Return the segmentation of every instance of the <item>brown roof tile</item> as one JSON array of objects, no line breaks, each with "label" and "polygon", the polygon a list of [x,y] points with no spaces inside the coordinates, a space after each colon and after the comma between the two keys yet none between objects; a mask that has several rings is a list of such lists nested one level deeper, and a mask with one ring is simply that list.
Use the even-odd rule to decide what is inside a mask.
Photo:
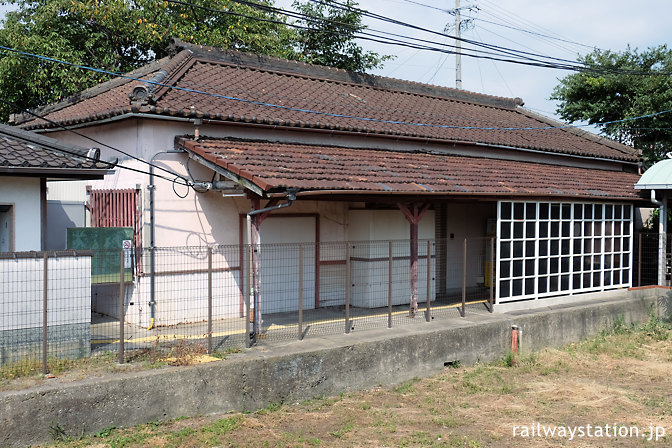
[{"label": "brown roof tile", "polygon": [[[185,117],[201,117],[217,120],[307,128],[326,128],[343,132],[392,135],[528,149],[634,162],[639,158],[634,149],[580,130],[559,128],[562,124],[523,109],[522,100],[502,98],[452,89],[350,72],[243,53],[182,44],[183,50],[171,59],[165,59],[139,70],[134,76],[146,80],[159,74],[162,84],[179,87],[150,86],[157,96],[147,104],[131,104],[130,91],[141,82],[124,79],[113,80],[72,99],[41,111],[49,119],[62,124],[92,121],[125,113],[138,112]],[[21,116],[16,123],[27,129],[53,127],[50,123]]]},{"label": "brown roof tile", "polygon": [[474,157],[454,156],[415,152],[398,152],[383,150],[275,143],[207,138],[196,141],[188,137],[177,137],[176,145],[202,157],[256,184],[267,192],[296,188],[303,190],[336,190],[343,191],[462,195],[503,195],[546,196],[564,198],[638,200],[639,196],[633,187],[639,176],[633,173]]}]

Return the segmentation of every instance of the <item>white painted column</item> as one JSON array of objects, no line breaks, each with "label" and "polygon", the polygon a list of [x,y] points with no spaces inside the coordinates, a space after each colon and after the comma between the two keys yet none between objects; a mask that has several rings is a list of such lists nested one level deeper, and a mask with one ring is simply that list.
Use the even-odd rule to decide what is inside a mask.
[{"label": "white painted column", "polygon": [[662,286],[666,286],[666,273],[667,269],[666,256],[667,224],[667,191],[663,191],[661,201],[662,205],[659,209],[659,236],[658,259],[658,285]]}]

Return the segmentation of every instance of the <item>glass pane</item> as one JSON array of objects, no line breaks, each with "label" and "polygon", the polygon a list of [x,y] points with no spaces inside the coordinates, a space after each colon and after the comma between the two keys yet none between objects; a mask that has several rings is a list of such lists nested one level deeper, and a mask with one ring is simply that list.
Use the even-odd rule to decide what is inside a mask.
[{"label": "glass pane", "polygon": [[548,228],[549,224],[547,221],[543,221],[539,223],[539,237],[542,238],[548,237],[549,231],[548,233]]},{"label": "glass pane", "polygon": [[605,238],[605,253],[609,253],[612,252],[612,238]]},{"label": "glass pane", "polygon": [[575,222],[573,225],[574,236],[577,237],[583,236],[582,235],[582,224],[579,222]]},{"label": "glass pane", "polygon": [[527,241],[525,244],[525,256],[528,257],[533,257],[537,254],[536,253],[535,247],[536,245],[535,241]]},{"label": "glass pane", "polygon": [[621,284],[621,271],[619,270],[614,270],[612,274],[613,282],[614,285],[618,285]]},{"label": "glass pane", "polygon": [[543,258],[539,260],[538,267],[538,273],[539,275],[543,275],[548,273],[548,260],[547,258]]},{"label": "glass pane", "polygon": [[548,240],[540,240],[539,243],[539,254],[540,256],[544,256],[548,255]]},{"label": "glass pane", "polygon": [[508,202],[502,202],[501,205],[501,219],[511,220],[511,208],[512,204]]},{"label": "glass pane", "polygon": [[622,262],[622,266],[627,269],[630,265],[630,255],[628,254],[623,254]]},{"label": "glass pane", "polygon": [[592,236],[592,223],[590,222],[585,222],[584,225],[584,236]]},{"label": "glass pane", "polygon": [[514,219],[516,220],[520,220],[524,219],[524,204],[522,203],[514,203]]},{"label": "glass pane", "polygon": [[599,272],[594,272],[593,275],[593,286],[596,287],[601,286],[600,279],[601,276]]},{"label": "glass pane", "polygon": [[613,234],[616,236],[621,236],[622,223],[620,221],[616,221],[615,223],[614,221],[614,229]]},{"label": "glass pane", "polygon": [[580,289],[582,288],[581,283],[582,274],[574,274],[573,277],[573,289]]},{"label": "glass pane", "polygon": [[521,241],[515,241],[513,245],[513,257],[515,258],[519,258],[523,257],[523,242]]},{"label": "glass pane", "polygon": [[549,290],[552,292],[558,291],[559,285],[559,280],[558,276],[551,276],[550,279],[550,286]]},{"label": "glass pane", "polygon": [[604,268],[607,269],[611,269],[612,267],[612,255],[605,255],[604,258]]},{"label": "glass pane", "polygon": [[510,270],[511,263],[508,261],[500,261],[500,276],[503,278],[509,278],[511,277]]},{"label": "glass pane", "polygon": [[534,277],[530,277],[525,279],[525,294],[527,295],[534,294],[535,290],[534,289],[535,283],[535,279]]},{"label": "glass pane", "polygon": [[523,238],[523,231],[524,223],[522,222],[514,222],[514,238]]},{"label": "glass pane", "polygon": [[592,204],[585,204],[584,207],[584,219],[592,219],[593,213],[592,214],[593,208]]},{"label": "glass pane", "polygon": [[583,275],[582,289],[583,288],[588,288],[592,286],[592,281],[591,283],[592,275],[588,273],[587,273]]},{"label": "glass pane", "polygon": [[561,290],[563,291],[567,291],[570,289],[569,282],[570,276],[568,275],[564,275],[562,276],[561,277]]},{"label": "glass pane", "polygon": [[560,219],[560,204],[551,204],[551,219],[558,220]]},{"label": "glass pane", "polygon": [[593,230],[594,232],[594,236],[601,236],[602,234],[602,222],[594,222]]},{"label": "glass pane", "polygon": [[551,240],[550,243],[551,248],[550,250],[550,254],[553,255],[559,255],[559,241],[557,240]]},{"label": "glass pane", "polygon": [[621,238],[614,238],[614,252],[620,252],[621,250]]},{"label": "glass pane", "polygon": [[534,264],[535,266],[535,261],[533,260],[526,260],[525,263],[525,276],[535,275],[535,269]]},{"label": "glass pane", "polygon": [[559,237],[559,233],[560,223],[558,222],[551,222],[551,236],[552,238],[556,238]]},{"label": "glass pane", "polygon": [[566,222],[562,222],[562,237],[569,237],[570,235],[570,224],[572,224],[568,221]]},{"label": "glass pane", "polygon": [[614,218],[617,219],[621,219],[622,217],[622,206],[620,205],[614,205]]},{"label": "glass pane", "polygon": [[513,261],[513,277],[522,277],[523,275],[523,260]]},{"label": "glass pane", "polygon": [[510,296],[510,283],[509,279],[504,281],[500,281],[500,288],[499,295],[500,293],[500,298],[506,298]]},{"label": "glass pane", "polygon": [[622,240],[622,250],[625,252],[630,250],[630,238],[628,237],[624,237]]},{"label": "glass pane", "polygon": [[536,203],[527,203],[526,206],[526,219],[529,220],[535,220],[537,219],[536,212]]},{"label": "glass pane", "polygon": [[509,242],[502,242],[500,248],[501,252],[500,254],[500,258],[505,259],[507,259],[511,257],[511,243]]},{"label": "glass pane", "polygon": [[614,268],[620,268],[621,266],[621,255],[614,255],[613,262]]},{"label": "glass pane", "polygon": [[562,204],[562,219],[565,220],[569,220],[571,217],[571,208],[570,204]]},{"label": "glass pane", "polygon": [[611,236],[612,234],[613,224],[614,223],[610,221],[604,223],[605,236]]},{"label": "glass pane", "polygon": [[583,252],[587,254],[593,253],[592,252],[592,239],[588,238],[585,238],[583,244]]},{"label": "glass pane", "polygon": [[631,206],[629,205],[624,205],[623,208],[623,219],[626,220],[630,220],[631,218]]},{"label": "glass pane", "polygon": [[522,289],[523,285],[523,281],[524,280],[520,279],[518,280],[514,280],[513,283],[513,296],[519,296],[523,294]]},{"label": "glass pane", "polygon": [[564,273],[568,273],[570,270],[570,257],[562,257],[561,260],[561,272]]},{"label": "glass pane", "polygon": [[578,256],[574,257],[573,258],[573,270],[576,271],[581,271],[582,269],[582,257]]},{"label": "glass pane", "polygon": [[511,237],[511,223],[509,222],[503,222],[505,221],[501,222],[501,231],[500,229],[502,239],[510,239]]},{"label": "glass pane", "polygon": [[601,270],[602,268],[601,256],[597,255],[594,255],[593,258],[593,270]]},{"label": "glass pane", "polygon": [[605,219],[607,219],[609,220],[613,218],[613,205],[609,204],[605,205]]},{"label": "glass pane", "polygon": [[559,259],[557,258],[551,258],[550,261],[550,273],[553,274],[557,274],[559,271]]},{"label": "glass pane", "polygon": [[573,249],[573,253],[576,254],[581,254],[582,250],[582,246],[583,244],[581,239],[578,239],[574,241]]},{"label": "glass pane", "polygon": [[561,240],[561,254],[566,255],[570,254],[571,246],[571,240],[569,239],[565,239]]},{"label": "glass pane", "polygon": [[539,219],[548,219],[549,217],[549,204],[547,203],[541,203],[539,206]]},{"label": "glass pane", "polygon": [[541,294],[546,293],[547,291],[547,277],[540,277],[538,280],[538,293]]},{"label": "glass pane", "polygon": [[534,222],[527,222],[526,227],[526,238],[535,238],[536,234],[536,223]]},{"label": "glass pane", "polygon": [[602,211],[603,209],[601,204],[595,204],[594,211],[594,219],[597,220],[601,220],[602,218]]},{"label": "glass pane", "polygon": [[581,218],[582,220],[583,212],[583,208],[582,204],[574,204],[574,219],[580,220]]},{"label": "glass pane", "polygon": [[583,259],[583,269],[584,271],[588,271],[592,270],[592,257],[590,256],[584,256]]},{"label": "glass pane", "polygon": [[609,286],[612,284],[611,279],[611,271],[605,271],[603,275],[603,285],[605,286]]}]

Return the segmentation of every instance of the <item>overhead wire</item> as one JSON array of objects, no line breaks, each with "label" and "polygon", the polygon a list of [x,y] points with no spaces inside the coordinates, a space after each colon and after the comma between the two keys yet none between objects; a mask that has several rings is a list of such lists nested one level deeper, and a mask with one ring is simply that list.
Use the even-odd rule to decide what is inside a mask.
[{"label": "overhead wire", "polygon": [[[150,80],[145,80],[126,74],[120,74],[110,71],[67,62],[52,58],[33,54],[0,45],[1,50],[8,50],[26,57],[31,57],[93,71],[98,73],[102,73],[176,90],[205,95],[217,98],[274,108],[324,116],[390,124],[396,124],[423,127],[473,130],[512,131],[517,130],[521,131],[544,130],[577,128],[598,125],[605,125],[632,121],[638,119],[656,116],[672,112],[672,109],[652,113],[630,118],[586,125],[572,125],[529,127],[489,127],[469,126],[443,125],[428,123],[408,122],[397,120],[388,120],[333,113],[264,102],[217,94],[210,92],[176,86]],[[54,124],[61,126],[60,124],[54,122]]]}]

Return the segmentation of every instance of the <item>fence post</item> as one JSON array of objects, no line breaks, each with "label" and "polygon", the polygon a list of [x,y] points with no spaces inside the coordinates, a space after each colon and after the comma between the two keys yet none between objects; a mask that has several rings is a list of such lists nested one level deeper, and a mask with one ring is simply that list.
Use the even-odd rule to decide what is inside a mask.
[{"label": "fence post", "polygon": [[213,297],[213,266],[212,259],[213,251],[210,245],[207,252],[208,262],[208,307],[207,330],[207,334],[208,354],[212,354],[212,319]]},{"label": "fence post", "polygon": [[432,270],[431,261],[431,242],[429,239],[427,242],[427,290],[426,313],[426,322],[430,322],[431,318],[431,308],[430,310],[431,302],[431,274]]},{"label": "fence post", "polygon": [[[250,329],[250,316],[251,308],[250,303],[251,283],[252,279],[251,272],[252,245],[248,243],[248,247],[246,265],[246,269],[247,275],[245,276],[247,279],[247,286],[245,289],[245,305],[246,309],[245,318],[245,347],[248,348],[251,346]],[[243,284],[245,283],[243,278],[242,280]]]},{"label": "fence post", "polygon": [[351,272],[350,249],[350,243],[347,243],[346,252],[346,287],[345,310],[345,333],[348,334],[350,333],[350,317],[349,315],[350,311],[350,301],[351,279]]},{"label": "fence post", "polygon": [[298,339],[301,340],[303,339],[303,287],[304,263],[304,249],[303,244],[299,244],[299,279],[298,302]]},{"label": "fence post", "polygon": [[43,316],[42,339],[42,369],[45,376],[48,372],[48,364],[47,360],[48,348],[48,280],[48,255],[47,251],[44,251],[43,258]]},{"label": "fence post", "polygon": [[393,242],[389,240],[389,246],[388,250],[389,254],[388,269],[388,328],[392,328],[392,300],[393,292],[392,287],[393,265]]},{"label": "fence post", "polygon": [[641,286],[641,274],[642,256],[641,258],[642,252],[642,235],[640,232],[638,235],[638,286]]},{"label": "fence post", "polygon": [[119,334],[118,357],[118,364],[124,364],[124,349],[125,339],[124,328],[125,314],[124,316],[125,308],[125,263],[124,265],[125,257],[125,252],[122,248],[120,252],[120,269],[119,292]]},{"label": "fence post", "polygon": [[466,284],[467,262],[467,238],[464,238],[463,249],[463,270],[462,275],[462,296],[461,313],[461,317],[465,317],[466,299]]},{"label": "fence post", "polygon": [[494,238],[490,238],[490,281],[489,308],[489,312],[493,314],[494,308],[494,284],[495,280],[494,275],[494,264],[495,260],[494,255]]}]

